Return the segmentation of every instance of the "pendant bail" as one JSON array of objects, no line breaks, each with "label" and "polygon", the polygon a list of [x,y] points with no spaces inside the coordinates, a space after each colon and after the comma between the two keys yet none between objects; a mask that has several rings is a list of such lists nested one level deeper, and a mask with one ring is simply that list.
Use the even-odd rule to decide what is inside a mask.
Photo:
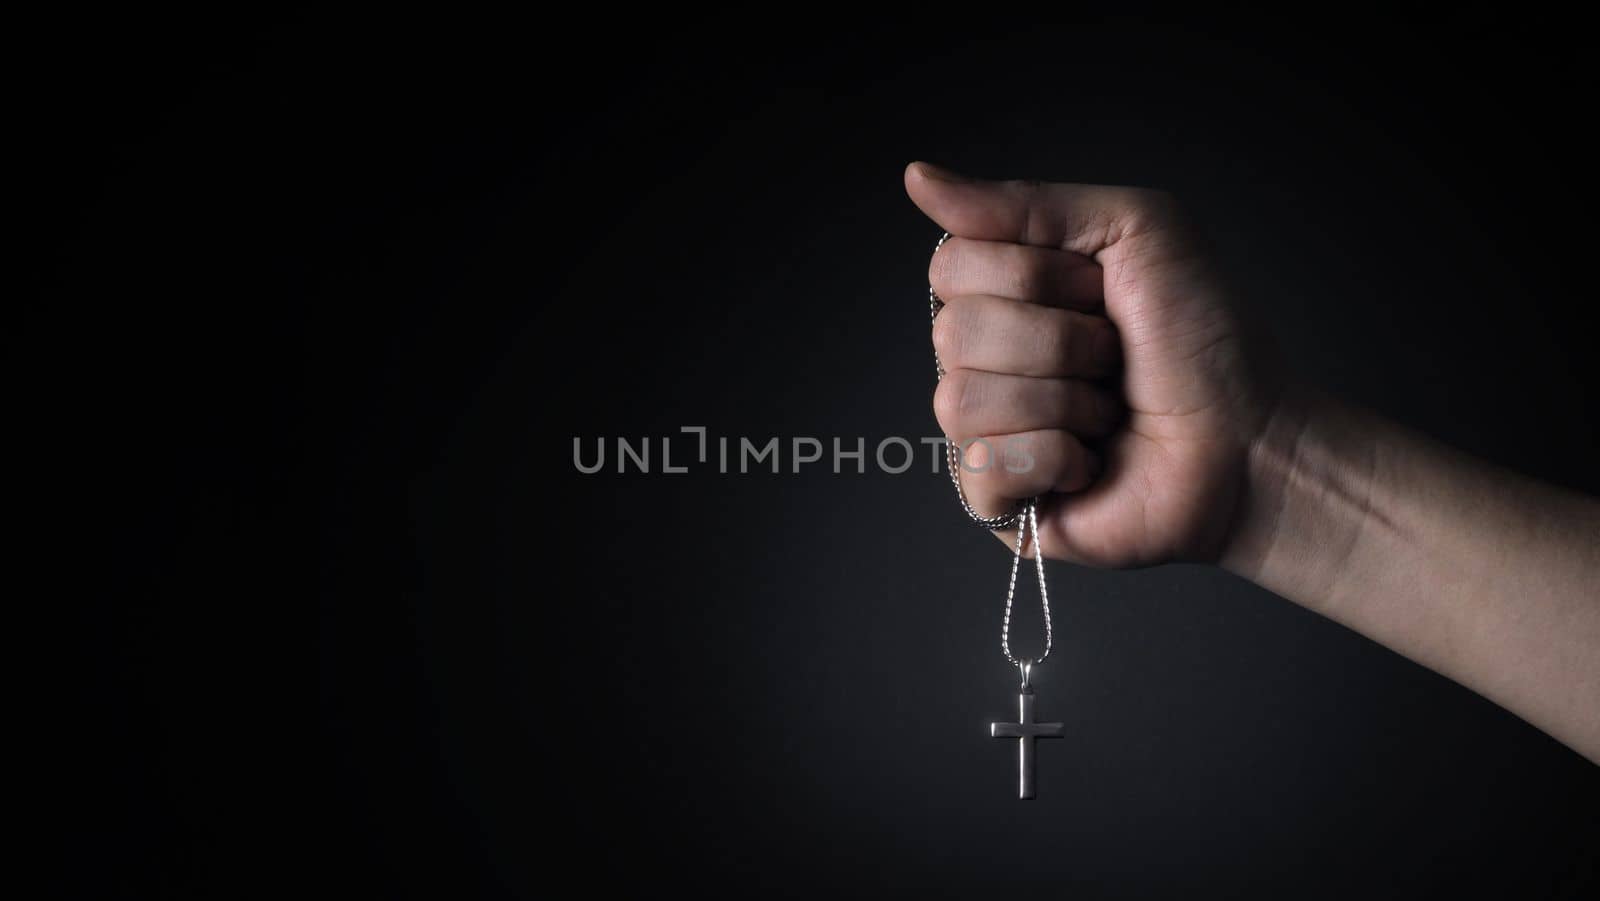
[{"label": "pendant bail", "polygon": [[1023,694],[1032,694],[1031,677],[1031,671],[1035,662],[1030,658],[1021,658],[1018,662],[1021,678],[1020,692]]}]

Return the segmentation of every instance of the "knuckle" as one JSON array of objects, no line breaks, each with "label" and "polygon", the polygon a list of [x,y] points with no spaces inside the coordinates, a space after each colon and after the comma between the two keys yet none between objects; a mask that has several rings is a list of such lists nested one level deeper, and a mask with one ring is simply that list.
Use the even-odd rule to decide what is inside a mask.
[{"label": "knuckle", "polygon": [[954,243],[957,239],[952,238],[937,249],[930,258],[928,273],[929,284],[941,297],[948,292],[953,293],[958,270],[960,253],[959,246]]},{"label": "knuckle", "polygon": [[947,301],[947,305],[932,322],[932,340],[935,350],[948,368],[953,365],[952,361],[958,358],[966,326],[965,317],[959,307]]},{"label": "knuckle", "polygon": [[961,420],[964,404],[965,383],[968,379],[961,370],[950,370],[939,382],[934,391],[933,406],[936,419],[947,434],[953,436],[961,434],[958,428]]}]

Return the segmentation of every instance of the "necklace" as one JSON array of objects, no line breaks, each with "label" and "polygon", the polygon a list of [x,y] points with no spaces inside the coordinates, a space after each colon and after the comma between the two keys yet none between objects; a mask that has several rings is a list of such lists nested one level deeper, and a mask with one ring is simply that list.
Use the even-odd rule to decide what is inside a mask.
[{"label": "necklace", "polygon": [[[960,477],[965,448],[947,436],[947,466],[960,505],[971,520],[988,529],[999,530],[1016,526],[1017,536],[1006,594],[1001,633],[1001,651],[1007,661],[1019,669],[1018,722],[994,722],[990,727],[992,738],[1015,739],[1018,743],[1018,797],[1025,800],[1035,798],[1034,740],[1042,738],[1059,738],[1064,736],[1064,724],[1034,722],[1034,692],[1031,675],[1034,667],[1049,656],[1053,641],[1051,618],[1037,515],[1038,498],[1029,498],[1016,510],[985,518],[974,509],[965,494]],[[1016,657],[1011,650],[1009,636],[1018,571],[1031,532],[1044,628],[1044,647],[1038,658]],[[930,284],[929,291],[930,319],[936,319],[944,304]],[[946,372],[935,352],[935,370],[940,379]],[[934,253],[938,252],[950,235],[946,231],[935,245]]]}]

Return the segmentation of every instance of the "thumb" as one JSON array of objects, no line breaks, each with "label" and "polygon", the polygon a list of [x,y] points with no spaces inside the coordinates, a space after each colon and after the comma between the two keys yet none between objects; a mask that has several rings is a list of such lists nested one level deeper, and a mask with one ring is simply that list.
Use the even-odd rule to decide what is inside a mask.
[{"label": "thumb", "polygon": [[1062,249],[1087,256],[1095,256],[1141,229],[1164,208],[1163,194],[1136,188],[1025,181],[990,181],[971,178],[924,162],[913,162],[905,170],[906,191],[914,203],[939,226],[954,236]]}]

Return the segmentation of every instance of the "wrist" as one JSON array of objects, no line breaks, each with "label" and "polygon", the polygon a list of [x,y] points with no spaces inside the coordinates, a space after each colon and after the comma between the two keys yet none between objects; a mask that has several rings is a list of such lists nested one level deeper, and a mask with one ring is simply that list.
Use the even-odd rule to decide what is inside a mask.
[{"label": "wrist", "polygon": [[1224,568],[1268,589],[1326,614],[1338,601],[1338,575],[1356,549],[1373,513],[1376,448],[1374,430],[1362,415],[1314,391],[1296,385],[1281,392],[1248,448],[1245,476],[1229,539],[1218,561]]}]

